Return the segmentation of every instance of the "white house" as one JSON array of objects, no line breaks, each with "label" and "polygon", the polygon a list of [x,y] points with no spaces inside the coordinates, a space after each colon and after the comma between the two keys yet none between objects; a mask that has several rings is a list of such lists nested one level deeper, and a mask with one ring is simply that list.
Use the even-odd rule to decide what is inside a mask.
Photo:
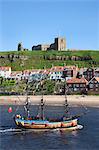
[{"label": "white house", "polygon": [[9,78],[11,74],[11,67],[0,67],[0,76],[5,78]]},{"label": "white house", "polygon": [[94,77],[89,81],[88,86],[88,90],[93,91],[97,91],[99,94],[99,77]]},{"label": "white house", "polygon": [[55,66],[51,68],[50,71],[49,76],[50,80],[62,80],[62,73],[63,67],[59,66]]},{"label": "white house", "polygon": [[95,68],[94,71],[94,75],[95,77],[99,77],[99,67],[97,68]]},{"label": "white house", "polygon": [[50,69],[49,77],[50,75],[50,80],[59,80],[64,81],[63,74],[63,70],[66,74],[66,80],[71,79],[71,78],[76,76],[77,72],[77,69],[79,69],[75,66],[55,66]]},{"label": "white house", "polygon": [[50,73],[50,79],[53,80],[62,80],[63,79],[62,76],[62,72],[60,71],[54,71]]}]

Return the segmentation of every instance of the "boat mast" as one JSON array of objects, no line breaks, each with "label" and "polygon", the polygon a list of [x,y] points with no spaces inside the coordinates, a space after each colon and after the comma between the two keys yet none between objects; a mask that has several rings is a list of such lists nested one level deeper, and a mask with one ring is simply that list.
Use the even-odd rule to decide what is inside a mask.
[{"label": "boat mast", "polygon": [[66,80],[66,76],[65,78],[65,105],[64,103],[65,107],[65,114],[69,113],[68,112],[68,108],[67,97],[67,87]]},{"label": "boat mast", "polygon": [[25,104],[26,111],[27,113],[27,117],[31,116],[30,115],[29,108],[29,100],[28,102],[29,97],[27,96]]},{"label": "boat mast", "polygon": [[25,106],[24,106],[27,113],[27,117],[31,116],[30,115],[29,106],[29,102],[28,98],[29,100],[28,93],[28,86],[27,84],[25,91],[26,89],[26,97]]},{"label": "boat mast", "polygon": [[67,116],[68,110],[67,95],[67,85],[66,80],[67,74],[66,70],[63,70],[63,77],[65,80],[65,88],[64,86],[65,92],[65,105],[64,103],[65,109],[65,116]]},{"label": "boat mast", "polygon": [[43,83],[41,81],[41,95],[42,93],[41,102],[41,119],[44,120],[44,106],[43,93]]}]

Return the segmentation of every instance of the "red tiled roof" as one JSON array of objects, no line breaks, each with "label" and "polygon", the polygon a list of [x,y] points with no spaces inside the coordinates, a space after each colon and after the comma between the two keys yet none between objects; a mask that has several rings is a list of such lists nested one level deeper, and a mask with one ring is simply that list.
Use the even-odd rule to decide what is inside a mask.
[{"label": "red tiled roof", "polygon": [[11,70],[11,67],[0,67],[0,70],[5,71],[9,71],[10,68]]},{"label": "red tiled roof", "polygon": [[43,69],[39,71],[39,73],[44,74],[49,74],[50,73],[50,69]]},{"label": "red tiled roof", "polygon": [[55,66],[50,69],[52,71],[63,71],[64,67],[63,69],[63,66]]},{"label": "red tiled roof", "polygon": [[63,71],[65,69],[69,69],[76,70],[78,68],[75,66],[55,66],[51,68],[51,71]]},{"label": "red tiled roof", "polygon": [[99,77],[95,77],[95,78],[99,83]]},{"label": "red tiled roof", "polygon": [[71,69],[77,69],[79,67],[73,66],[65,66],[62,68],[66,69],[64,68]]},{"label": "red tiled roof", "polygon": [[74,78],[67,80],[67,83],[86,83],[87,85],[88,81],[84,78],[80,78],[82,79],[77,78]]}]

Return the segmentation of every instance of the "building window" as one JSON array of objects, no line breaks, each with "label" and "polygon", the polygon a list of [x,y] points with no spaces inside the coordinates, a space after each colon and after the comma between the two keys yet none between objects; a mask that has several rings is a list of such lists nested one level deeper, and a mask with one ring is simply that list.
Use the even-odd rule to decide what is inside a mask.
[{"label": "building window", "polygon": [[79,87],[79,84],[74,85],[77,87]]},{"label": "building window", "polygon": [[63,39],[61,39],[62,44],[63,43]]},{"label": "building window", "polygon": [[51,78],[53,79],[53,75]]},{"label": "building window", "polygon": [[82,84],[80,84],[80,87],[84,87],[84,85]]},{"label": "building window", "polygon": [[92,88],[93,88],[93,84],[90,84],[89,87]]},{"label": "building window", "polygon": [[70,87],[72,87],[72,84],[67,85]]},{"label": "building window", "polygon": [[96,84],[96,87],[98,87],[98,84]]},{"label": "building window", "polygon": [[77,88],[74,88],[74,91],[77,91]]}]

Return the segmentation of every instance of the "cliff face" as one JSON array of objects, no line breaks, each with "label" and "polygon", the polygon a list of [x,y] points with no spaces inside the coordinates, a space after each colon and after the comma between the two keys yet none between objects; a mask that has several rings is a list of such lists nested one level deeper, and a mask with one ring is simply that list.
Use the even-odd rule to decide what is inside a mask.
[{"label": "cliff face", "polygon": [[92,60],[91,56],[61,56],[55,55],[57,56],[44,56],[44,59],[47,60],[68,60],[81,61],[85,60],[86,61]]},{"label": "cliff face", "polygon": [[43,51],[24,51],[20,52],[16,51],[8,52],[0,52],[0,66],[11,66],[12,68],[12,70],[23,70],[36,68],[39,69],[45,68],[49,68],[53,65],[57,66],[61,65],[62,67],[65,63],[65,65],[78,65],[78,67],[89,67],[93,66],[98,67],[99,65],[99,51],[85,51],[82,50],[78,51],[64,51],[66,52],[50,51],[45,52]]}]

